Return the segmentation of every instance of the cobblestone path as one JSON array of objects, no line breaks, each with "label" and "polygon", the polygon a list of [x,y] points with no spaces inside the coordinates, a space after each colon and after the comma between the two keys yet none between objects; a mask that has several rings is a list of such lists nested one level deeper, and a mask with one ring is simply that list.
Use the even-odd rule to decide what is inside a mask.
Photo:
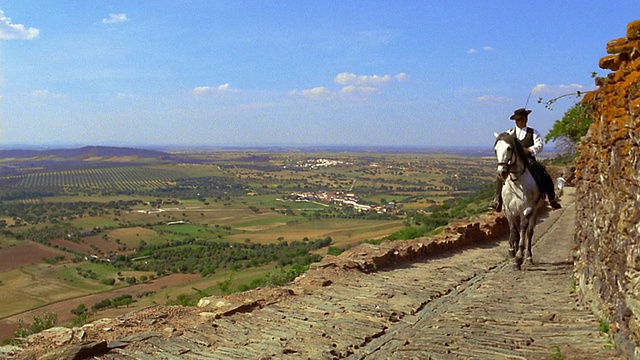
[{"label": "cobblestone path", "polygon": [[599,331],[600,322],[591,312],[577,304],[571,277],[573,265],[572,260],[574,205],[572,201],[565,201],[563,212],[552,212],[537,229],[538,236],[534,251],[535,264],[524,271],[514,270],[510,261],[500,261],[501,255],[505,253],[504,245],[487,251],[470,250],[468,255],[482,257],[488,262],[495,261],[496,266],[480,273],[457,287],[451,294],[427,305],[413,317],[363,347],[351,359],[602,359],[623,358],[611,346],[607,336]]}]

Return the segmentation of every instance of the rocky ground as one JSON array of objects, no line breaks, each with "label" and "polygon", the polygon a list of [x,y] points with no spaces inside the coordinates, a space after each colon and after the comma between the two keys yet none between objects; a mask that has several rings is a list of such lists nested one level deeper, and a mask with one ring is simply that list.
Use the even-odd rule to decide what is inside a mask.
[{"label": "rocky ground", "polygon": [[623,359],[606,334],[600,331],[601,323],[587,307],[581,305],[575,293],[572,277],[574,244],[573,235],[574,214],[573,189],[565,189],[562,211],[544,212],[537,229],[533,264],[522,271],[514,269],[507,255],[504,218],[493,214],[475,224],[454,224],[440,237],[403,242],[386,243],[379,246],[363,245],[337,257],[329,257],[288,286],[257,290],[220,298],[204,298],[198,307],[158,306],[144,309],[113,319],[106,319],[74,329],[57,328],[31,336],[23,346],[0,348],[0,358],[93,359],[485,359]]}]

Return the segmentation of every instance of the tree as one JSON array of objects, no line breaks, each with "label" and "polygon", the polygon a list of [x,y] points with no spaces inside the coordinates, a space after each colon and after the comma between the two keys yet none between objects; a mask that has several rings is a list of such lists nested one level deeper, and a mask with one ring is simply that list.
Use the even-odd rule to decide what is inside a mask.
[{"label": "tree", "polygon": [[593,113],[590,107],[582,103],[577,103],[565,113],[562,119],[556,121],[550,131],[545,137],[545,142],[556,141],[560,147],[564,149],[567,153],[571,154],[575,153],[576,145],[582,136],[586,135],[589,127],[593,122]]}]

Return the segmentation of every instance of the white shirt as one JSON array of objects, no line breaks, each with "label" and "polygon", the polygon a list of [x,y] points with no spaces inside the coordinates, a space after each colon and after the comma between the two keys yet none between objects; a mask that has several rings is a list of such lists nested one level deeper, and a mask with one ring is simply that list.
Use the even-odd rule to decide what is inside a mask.
[{"label": "white shirt", "polygon": [[[533,140],[534,144],[529,148],[532,156],[535,156],[541,152],[542,152],[544,144],[543,140],[539,132],[535,129],[531,128],[533,131]],[[506,131],[512,133],[515,131],[517,138],[522,141],[525,137],[527,132],[528,127],[521,129],[517,127],[510,129]]]}]

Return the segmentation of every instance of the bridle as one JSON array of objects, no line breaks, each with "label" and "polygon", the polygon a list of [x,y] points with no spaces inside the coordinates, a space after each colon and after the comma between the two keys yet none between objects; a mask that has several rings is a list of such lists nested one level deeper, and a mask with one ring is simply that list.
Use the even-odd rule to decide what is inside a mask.
[{"label": "bridle", "polygon": [[[509,174],[509,178],[514,182],[518,180],[523,175],[526,170],[526,166],[523,162],[521,169],[517,169],[518,160],[518,156],[517,151],[513,151],[516,145],[508,142],[504,139],[501,140],[506,142],[510,145],[507,150],[509,154],[508,158],[510,159],[506,162],[498,162],[497,166],[504,166]],[[517,139],[513,138],[513,142],[517,141]]]}]

